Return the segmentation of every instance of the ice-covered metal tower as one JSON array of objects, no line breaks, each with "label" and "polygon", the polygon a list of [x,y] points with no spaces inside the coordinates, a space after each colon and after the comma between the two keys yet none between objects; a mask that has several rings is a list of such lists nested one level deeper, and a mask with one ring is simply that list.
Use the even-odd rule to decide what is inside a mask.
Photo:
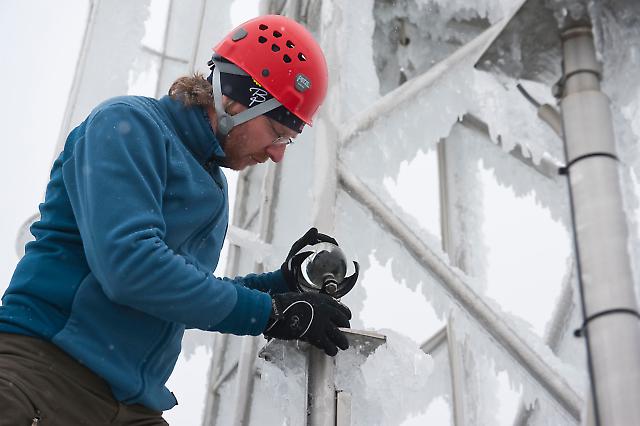
[{"label": "ice-covered metal tower", "polygon": [[[521,405],[511,420],[514,424],[578,424],[586,411],[588,382],[584,348],[572,334],[582,321],[577,302],[575,263],[570,255],[556,282],[540,284],[540,292],[548,292],[555,309],[546,324],[546,334],[537,335],[521,325],[518,312],[508,313],[487,295],[486,235],[481,232],[483,203],[491,202],[483,195],[478,163],[492,170],[500,184],[511,187],[518,196],[530,192],[554,219],[570,229],[569,188],[559,173],[564,159],[559,115],[549,106],[540,110],[547,123],[541,121],[513,82],[480,73],[473,68],[484,51],[507,24],[511,12],[521,6],[516,2],[480,2],[470,9],[455,2],[403,1],[368,1],[355,5],[334,1],[315,2],[269,2],[270,12],[290,14],[313,30],[325,49],[332,74],[329,98],[316,127],[304,135],[299,149],[281,166],[271,166],[264,172],[267,177],[276,169],[275,185],[258,189],[262,177],[253,172],[244,176],[246,186],[237,198],[254,207],[254,217],[262,217],[265,209],[255,202],[263,196],[274,220],[268,243],[281,249],[302,229],[313,224],[332,234],[362,258],[390,259],[394,277],[407,283],[429,282],[421,288],[446,324],[421,346],[435,358],[434,375],[449,371],[446,383],[435,381],[432,396],[445,395],[455,424],[498,424],[491,414],[501,402],[489,398],[496,373],[504,369],[520,391]],[[306,421],[312,425],[341,424],[346,417],[351,424],[370,424],[376,417],[359,418],[348,413],[372,411],[378,401],[351,393],[347,409],[341,401],[340,378],[323,375],[323,359],[291,359],[280,380],[302,379],[283,388],[274,383],[252,387],[254,381],[276,381],[263,363],[255,367],[255,358],[246,354],[257,346],[224,338],[224,345],[216,345],[217,372],[205,422],[256,424],[273,415],[273,423]],[[431,206],[440,210],[440,230],[436,235],[399,203],[397,194],[389,193],[384,177],[397,178],[403,161],[410,162],[423,150],[437,153],[439,197]],[[535,69],[524,44],[514,60],[526,79],[548,70]],[[264,399],[286,388],[288,405],[269,410],[264,408]],[[317,376],[324,377],[335,408],[317,402]],[[523,80],[522,85],[550,100],[550,87]],[[424,182],[413,182],[405,188],[416,198],[428,197]],[[558,14],[575,13],[577,2],[547,6]],[[366,296],[362,292],[346,298],[358,309]],[[362,286],[369,292],[376,279],[365,272]],[[630,22],[600,21],[605,35],[612,27]],[[563,61],[570,73],[583,71],[566,56]],[[404,373],[400,371],[394,392],[403,392]],[[635,312],[635,300],[615,307]],[[390,413],[381,413],[380,424],[392,424]],[[608,12],[606,8],[589,11],[604,20]],[[557,27],[557,15],[538,17]],[[313,170],[312,178],[301,178],[300,167]],[[544,244],[545,234],[539,240],[521,241],[521,245]],[[637,323],[630,314],[631,335],[639,331]],[[601,260],[595,256],[588,261],[597,271]],[[538,49],[549,39],[538,33]],[[505,50],[496,53],[498,60],[508,61]],[[300,377],[292,372],[298,368],[307,369]],[[546,267],[532,259],[529,266]],[[222,390],[226,384],[235,398]],[[557,57],[557,69],[564,63]]]},{"label": "ice-covered metal tower", "polygon": [[[386,348],[365,359],[342,353],[335,362],[289,345],[278,363],[256,357],[265,340],[261,338],[215,335],[202,421],[204,425],[343,425],[400,424],[407,420],[460,425],[529,424],[573,425],[596,419],[585,415],[591,394],[584,343],[572,334],[583,324],[575,259],[567,247],[572,225],[568,183],[557,171],[564,165],[563,133],[552,106],[542,110],[546,124],[515,85],[520,82],[529,99],[555,104],[549,88],[535,76],[560,78],[562,62],[554,54],[553,35],[536,28],[532,44],[520,45],[523,35],[515,31],[506,47],[492,44],[508,25],[520,0],[447,1],[443,0],[317,0],[274,0],[261,2],[261,12],[285,14],[306,25],[319,40],[327,56],[330,73],[329,95],[313,128],[305,129],[283,163],[253,167],[238,176],[226,271],[228,276],[278,268],[292,242],[312,225],[335,236],[344,250],[359,260],[363,273],[357,288],[344,299],[355,314],[354,327],[388,328],[391,335]],[[160,41],[149,43],[139,25],[148,17],[148,2],[93,1],[63,130],[64,136],[100,99],[131,92],[159,97],[176,77],[204,67],[212,44],[231,29],[230,2],[166,0]],[[618,154],[624,167],[620,171],[621,198],[629,228],[627,246],[633,260],[640,251],[636,219],[637,193],[640,83],[633,77],[639,66],[640,27],[635,3],[616,0],[611,8],[591,3],[587,9],[595,34],[595,46],[605,68],[601,75],[604,92],[610,97]],[[549,1],[533,22],[551,25],[567,14],[575,13],[578,2]],[[518,81],[477,70],[474,65],[510,65],[520,72]],[[523,284],[532,277],[542,277],[528,303],[515,308],[509,302],[527,291]],[[529,210],[541,211],[550,225],[531,232],[540,219],[513,209],[524,198]],[[526,46],[540,47],[546,68],[531,60]],[[501,241],[488,224],[499,215]],[[100,53],[120,49],[121,63]],[[637,320],[630,314],[625,326],[637,334]],[[412,350],[402,334],[423,341]],[[498,191],[507,191],[511,204],[501,204]],[[431,368],[416,352],[431,354]],[[444,414],[433,418],[435,406],[445,406]],[[481,56],[492,45],[494,57]],[[590,265],[598,267],[597,249]]]}]

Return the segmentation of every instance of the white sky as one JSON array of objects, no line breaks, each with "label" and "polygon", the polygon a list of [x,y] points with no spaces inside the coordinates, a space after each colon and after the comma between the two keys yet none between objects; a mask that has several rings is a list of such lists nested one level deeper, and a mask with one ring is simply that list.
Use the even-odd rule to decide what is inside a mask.
[{"label": "white sky", "polygon": [[30,216],[37,212],[37,205],[42,200],[60,129],[60,125],[65,109],[85,22],[87,1],[81,0],[71,0],[63,2],[4,0],[0,4],[0,50],[3,54],[3,64],[0,68],[0,79],[3,83],[4,102],[0,103],[0,121],[3,131],[4,164],[0,171],[0,198],[2,202],[0,213],[0,289],[5,289],[18,259],[14,244],[19,226]]},{"label": "white sky", "polygon": [[[0,117],[4,138],[2,146],[5,160],[0,172],[0,197],[3,207],[0,212],[0,293],[5,290],[17,261],[15,242],[19,226],[37,210],[37,205],[42,199],[57,140],[83,32],[88,0],[68,0],[63,2],[10,0],[1,0],[0,5],[0,50],[3,54],[3,65],[0,69],[0,80],[4,86],[4,101],[0,106]],[[542,208],[536,207],[532,197],[516,199],[510,190],[497,186],[488,170],[483,176],[491,189],[485,232],[494,236],[491,251],[488,294],[504,306],[530,321],[535,330],[541,334],[552,307],[539,287],[540,281],[549,280],[561,273],[568,247],[567,237],[560,228],[544,233],[558,239],[550,245],[558,248],[556,253],[539,253],[534,245],[519,252],[513,252],[515,234],[504,229],[524,231],[533,239],[539,230],[536,226],[559,227]],[[169,421],[178,424],[196,424],[194,416],[202,410],[206,377],[201,368],[208,365],[208,352],[200,347],[189,362],[199,368],[187,368],[184,359],[180,359],[173,385],[192,389],[191,397],[181,398],[181,404],[166,415]],[[411,330],[411,324],[416,324],[416,315],[420,315],[420,323],[438,324],[431,312],[420,312],[419,293],[399,287],[396,294],[408,303],[403,315],[382,316],[374,307],[382,303],[382,294],[371,294],[365,305],[362,316],[369,327]],[[257,10],[257,1],[243,0],[242,6],[236,5],[231,11],[237,24],[253,16]],[[412,199],[407,199],[403,207],[431,216],[426,220],[435,230],[439,219],[433,215],[434,209],[425,210],[423,205],[409,205]],[[529,271],[528,267],[536,257],[556,262],[545,270]],[[411,180],[416,172],[409,163],[394,184],[402,186],[403,179]],[[433,332],[417,330],[411,337],[418,341]],[[385,266],[372,261],[372,272],[384,273]],[[434,404],[435,410],[442,410],[443,401]],[[528,228],[526,224],[539,224]]]}]

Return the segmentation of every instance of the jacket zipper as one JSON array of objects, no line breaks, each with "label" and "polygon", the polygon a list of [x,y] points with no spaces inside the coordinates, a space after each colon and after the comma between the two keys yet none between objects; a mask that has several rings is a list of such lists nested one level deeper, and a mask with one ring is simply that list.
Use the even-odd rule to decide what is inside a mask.
[{"label": "jacket zipper", "polygon": [[[220,180],[214,175],[212,167],[214,163],[212,160],[206,162],[203,166],[221,191],[223,197],[223,201],[220,208],[214,213],[204,227],[201,227],[188,238],[184,243],[189,243],[189,249],[191,249],[195,242],[200,240],[200,236],[207,236],[216,223],[216,219],[228,203],[228,201],[225,196],[224,186]],[[225,231],[225,236],[223,236],[223,241],[226,236],[226,229]],[[223,172],[219,171],[217,172],[221,173]]]},{"label": "jacket zipper", "polygon": [[39,426],[41,421],[40,410],[36,410],[36,414],[33,418],[32,421],[31,426]]}]

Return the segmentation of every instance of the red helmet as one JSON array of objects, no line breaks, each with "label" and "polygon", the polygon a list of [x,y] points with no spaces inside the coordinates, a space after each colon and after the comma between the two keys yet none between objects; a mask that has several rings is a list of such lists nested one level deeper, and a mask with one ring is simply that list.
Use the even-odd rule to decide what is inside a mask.
[{"label": "red helmet", "polygon": [[288,110],[310,126],[313,116],[323,101],[327,92],[328,73],[325,58],[318,44],[309,32],[301,25],[286,17],[278,15],[265,15],[248,21],[234,29],[213,49],[215,53],[230,61],[248,74],[268,91]]}]

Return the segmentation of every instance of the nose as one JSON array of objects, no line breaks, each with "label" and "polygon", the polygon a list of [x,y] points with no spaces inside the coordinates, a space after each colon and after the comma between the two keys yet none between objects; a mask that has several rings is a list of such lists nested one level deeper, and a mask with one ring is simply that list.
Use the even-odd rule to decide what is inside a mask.
[{"label": "nose", "polygon": [[270,145],[270,146],[266,148],[266,152],[270,159],[275,163],[279,163],[283,158],[285,153],[286,147],[285,145]]}]

